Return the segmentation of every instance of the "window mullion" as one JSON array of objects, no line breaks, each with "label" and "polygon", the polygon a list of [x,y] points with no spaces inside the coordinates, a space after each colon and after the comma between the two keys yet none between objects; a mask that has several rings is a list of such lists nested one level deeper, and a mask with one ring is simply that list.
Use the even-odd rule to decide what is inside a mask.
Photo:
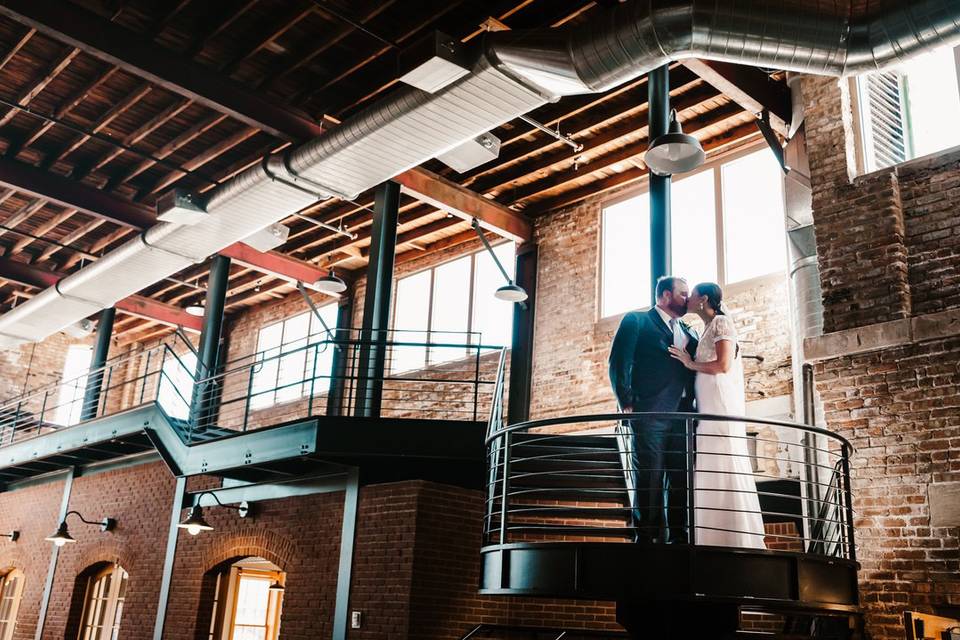
[{"label": "window mullion", "polygon": [[712,168],[714,179],[715,213],[716,231],[717,263],[717,277],[718,283],[722,286],[726,286],[726,249],[723,200],[722,173],[721,169],[722,165],[719,165]]}]

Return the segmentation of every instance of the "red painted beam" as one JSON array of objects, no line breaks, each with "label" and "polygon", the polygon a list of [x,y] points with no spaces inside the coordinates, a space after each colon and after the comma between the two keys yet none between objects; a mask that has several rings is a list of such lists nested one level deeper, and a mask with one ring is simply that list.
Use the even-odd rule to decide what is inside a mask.
[{"label": "red painted beam", "polygon": [[[117,302],[115,306],[119,311],[171,326],[179,326],[195,332],[200,332],[202,327],[202,319],[188,314],[181,308],[142,296],[134,295]],[[44,289],[50,287],[66,275],[61,273],[46,271],[30,265],[5,258],[0,258],[0,278],[23,285]]]},{"label": "red painted beam", "polygon": [[401,184],[405,191],[418,200],[448,212],[467,221],[477,218],[482,227],[491,230],[499,235],[517,242],[527,242],[533,238],[533,225],[525,216],[445,178],[421,168],[403,172],[392,179]]},{"label": "red painted beam", "polygon": [[242,242],[238,242],[221,250],[219,254],[230,258],[236,262],[261,272],[293,282],[303,282],[305,286],[310,287],[326,273],[314,264],[273,251],[261,252]]}]

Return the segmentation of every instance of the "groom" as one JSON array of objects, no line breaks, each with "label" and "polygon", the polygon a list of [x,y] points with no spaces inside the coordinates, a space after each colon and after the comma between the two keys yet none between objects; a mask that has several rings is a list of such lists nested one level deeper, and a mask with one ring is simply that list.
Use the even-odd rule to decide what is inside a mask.
[{"label": "groom", "polygon": [[[697,335],[679,319],[687,312],[688,285],[682,278],[666,276],[659,279],[656,286],[656,305],[648,311],[631,311],[624,316],[614,338],[609,359],[609,375],[621,412],[692,412],[694,408],[694,373],[668,354],[668,346],[675,345],[694,355],[697,345]],[[687,490],[685,421],[647,418],[622,422],[618,439],[631,498],[631,512],[638,542],[687,542]]]}]

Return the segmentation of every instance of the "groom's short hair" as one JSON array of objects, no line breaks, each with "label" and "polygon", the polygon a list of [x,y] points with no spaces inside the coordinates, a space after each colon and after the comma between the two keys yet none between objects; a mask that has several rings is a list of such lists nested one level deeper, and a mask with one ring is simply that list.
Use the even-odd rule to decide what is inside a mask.
[{"label": "groom's short hair", "polygon": [[672,276],[662,276],[657,280],[655,294],[657,299],[661,298],[666,291],[673,291],[677,282],[687,282],[684,278]]}]

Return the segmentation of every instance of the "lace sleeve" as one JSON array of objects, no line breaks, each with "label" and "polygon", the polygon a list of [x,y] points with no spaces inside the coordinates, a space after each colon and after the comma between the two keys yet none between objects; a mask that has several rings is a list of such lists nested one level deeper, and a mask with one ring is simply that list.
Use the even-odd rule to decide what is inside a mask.
[{"label": "lace sleeve", "polygon": [[735,343],[737,342],[737,333],[734,322],[729,316],[723,315],[717,315],[712,322],[714,331],[713,340],[714,344],[719,341],[724,340],[728,340]]}]

